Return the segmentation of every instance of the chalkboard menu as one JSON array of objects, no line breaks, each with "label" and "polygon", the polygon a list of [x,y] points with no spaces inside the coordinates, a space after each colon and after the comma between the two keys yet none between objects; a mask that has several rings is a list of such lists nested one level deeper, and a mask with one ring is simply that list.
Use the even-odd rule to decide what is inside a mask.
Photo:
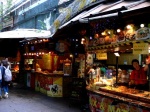
[{"label": "chalkboard menu", "polygon": [[72,87],[70,99],[73,100],[82,101],[83,100],[83,96],[85,96],[85,88],[86,84],[84,79],[82,78],[73,78],[72,81]]}]

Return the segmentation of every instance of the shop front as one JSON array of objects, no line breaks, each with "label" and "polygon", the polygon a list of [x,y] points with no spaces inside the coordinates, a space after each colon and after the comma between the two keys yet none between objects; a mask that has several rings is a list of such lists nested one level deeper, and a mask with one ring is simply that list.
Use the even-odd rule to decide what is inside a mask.
[{"label": "shop front", "polygon": [[[39,39],[37,40],[32,40],[24,43],[24,52],[25,50],[23,57],[24,55],[24,78],[25,86],[47,95],[47,96],[54,97],[67,97],[71,94],[65,92],[70,90],[69,84],[70,84],[72,77],[72,57],[70,57],[70,53],[67,51],[66,51],[68,48],[68,46],[63,43],[65,42],[59,42],[55,44],[47,39]],[[60,46],[61,44],[61,48]]]},{"label": "shop front", "polygon": [[[146,60],[148,60],[149,54],[149,43],[150,33],[149,20],[146,13],[142,13],[134,17],[128,16],[127,18],[127,14],[122,16],[121,21],[118,16],[110,17],[106,17],[92,21],[90,21],[91,31],[91,36],[88,41],[86,66],[93,66],[95,71],[91,74],[89,74],[89,84],[86,88],[89,94],[89,103],[91,112],[149,112],[150,108],[149,107],[150,98],[149,100],[149,71],[147,71],[147,77],[146,79],[148,83],[144,88],[140,89],[134,86],[130,86],[131,76],[131,72],[133,71],[132,60],[136,58],[139,62],[140,66],[144,67],[146,64]],[[144,21],[140,21],[141,16],[143,17]],[[97,71],[99,67],[101,71]]]}]

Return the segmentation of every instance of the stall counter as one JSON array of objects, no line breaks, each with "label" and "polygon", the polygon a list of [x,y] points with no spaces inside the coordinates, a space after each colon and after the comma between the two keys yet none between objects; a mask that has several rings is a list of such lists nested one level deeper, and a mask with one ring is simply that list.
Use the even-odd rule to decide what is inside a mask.
[{"label": "stall counter", "polygon": [[140,97],[135,96],[135,95],[123,93],[124,92],[116,92],[114,91],[101,88],[97,90],[93,89],[88,86],[86,88],[88,92],[89,96],[89,100],[90,108],[91,112],[122,112],[150,112],[150,98]]},{"label": "stall counter", "polygon": [[48,95],[46,96],[55,97],[69,97],[69,94],[68,94],[70,90],[69,84],[71,83],[71,77],[69,76],[65,76],[62,74],[56,74],[50,73],[50,74],[35,72],[35,91],[38,91],[42,93]]}]

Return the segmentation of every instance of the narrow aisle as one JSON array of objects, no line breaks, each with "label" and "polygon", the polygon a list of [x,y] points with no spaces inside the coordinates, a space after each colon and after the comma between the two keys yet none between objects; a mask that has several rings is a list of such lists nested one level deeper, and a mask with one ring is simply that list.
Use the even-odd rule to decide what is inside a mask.
[{"label": "narrow aisle", "polygon": [[10,88],[9,93],[9,97],[8,99],[4,99],[4,98],[0,100],[0,112],[82,112],[79,106],[73,106],[69,107],[69,100],[64,98],[52,98],[45,95],[41,93],[33,91],[34,90],[25,89],[21,88],[17,88],[13,87],[14,88]]}]

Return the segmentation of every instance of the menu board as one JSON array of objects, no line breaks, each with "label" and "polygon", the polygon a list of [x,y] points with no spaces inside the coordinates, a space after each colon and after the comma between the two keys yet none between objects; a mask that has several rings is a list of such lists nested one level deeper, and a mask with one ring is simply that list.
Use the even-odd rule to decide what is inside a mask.
[{"label": "menu board", "polygon": [[72,81],[72,86],[71,97],[69,98],[77,100],[82,100],[84,94],[85,82],[83,78],[73,78]]}]

